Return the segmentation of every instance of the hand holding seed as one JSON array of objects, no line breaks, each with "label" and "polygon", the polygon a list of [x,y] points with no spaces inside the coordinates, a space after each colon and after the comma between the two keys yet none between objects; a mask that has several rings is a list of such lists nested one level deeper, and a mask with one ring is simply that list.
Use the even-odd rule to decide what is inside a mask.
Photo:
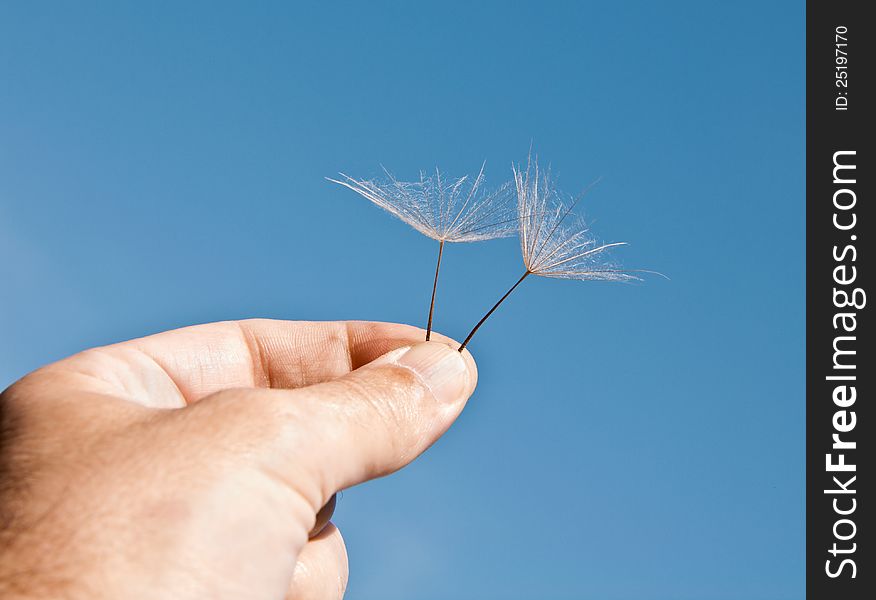
[{"label": "hand holding seed", "polygon": [[87,351],[33,372],[0,395],[0,475],[4,484],[0,488],[0,595],[4,598],[342,598],[347,580],[347,556],[340,533],[332,524],[313,530],[320,517],[329,518],[333,496],[341,489],[393,472],[411,462],[449,427],[474,389],[478,375],[470,354],[456,352],[458,343],[433,333],[434,341],[422,343],[423,330],[401,325],[370,323],[304,323],[260,320],[218,323],[187,328]]}]

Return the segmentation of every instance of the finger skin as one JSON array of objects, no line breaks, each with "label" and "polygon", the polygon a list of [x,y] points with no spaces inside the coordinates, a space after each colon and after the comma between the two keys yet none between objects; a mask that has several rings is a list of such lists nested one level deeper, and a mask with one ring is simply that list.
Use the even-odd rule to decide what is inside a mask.
[{"label": "finger skin", "polygon": [[309,534],[309,538],[312,539],[319,535],[329,522],[333,515],[337,501],[337,494],[333,494],[329,500],[319,511],[316,516],[315,523]]},{"label": "finger skin", "polygon": [[[107,381],[118,390],[133,395],[140,404],[153,403],[157,387],[164,392],[177,392],[175,406],[194,402],[210,394],[229,388],[250,387],[292,389],[332,380],[368,363],[391,350],[425,340],[425,330],[402,324],[354,321],[340,322],[312,322],[253,319],[191,326],[83,352],[53,365],[54,370],[85,372],[97,379]],[[450,338],[435,333],[433,339],[451,344]]]},{"label": "finger skin", "polygon": [[344,541],[337,527],[329,522],[321,533],[306,544],[298,555],[287,600],[333,600],[343,598],[349,577],[348,559]]},{"label": "finger skin", "polygon": [[[219,427],[228,420],[223,415],[230,411],[235,412],[241,438],[225,435],[225,445],[249,448],[255,443],[250,437],[257,434],[260,459],[264,467],[274,473],[285,474],[298,492],[311,503],[315,514],[334,493],[362,482],[389,474],[410,463],[442,435],[461,412],[477,381],[477,369],[470,354],[456,352],[456,346],[433,341],[397,349],[343,377],[332,381],[295,390],[232,390],[203,401],[217,417]],[[425,349],[437,353],[437,358],[457,361],[460,371],[450,396],[439,398],[429,379],[403,364],[408,355]]]}]

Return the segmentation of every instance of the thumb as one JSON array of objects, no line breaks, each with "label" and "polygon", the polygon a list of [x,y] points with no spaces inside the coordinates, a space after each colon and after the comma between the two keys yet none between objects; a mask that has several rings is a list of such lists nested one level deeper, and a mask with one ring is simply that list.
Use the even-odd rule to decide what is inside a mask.
[{"label": "thumb", "polygon": [[247,390],[257,402],[245,402],[250,409],[259,404],[258,417],[263,423],[248,430],[261,432],[262,457],[271,463],[267,467],[283,475],[319,509],[338,490],[393,472],[411,462],[441,436],[458,416],[476,385],[477,371],[472,355],[442,342],[431,341],[396,349],[336,380],[293,390]]}]

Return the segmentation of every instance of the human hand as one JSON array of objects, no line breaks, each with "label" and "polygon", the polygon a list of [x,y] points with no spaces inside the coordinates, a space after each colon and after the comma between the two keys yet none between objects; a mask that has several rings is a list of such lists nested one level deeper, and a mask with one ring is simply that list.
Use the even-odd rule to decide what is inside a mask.
[{"label": "human hand", "polygon": [[329,523],[311,538],[320,511],[339,490],[392,472],[408,464],[437,439],[457,417],[476,385],[475,361],[442,336],[422,344],[423,331],[403,325],[358,322],[320,323],[255,320],[195,326],[87,351],[35,371],[4,391],[0,402],[0,597],[340,599],[347,583],[347,556],[339,530]]}]

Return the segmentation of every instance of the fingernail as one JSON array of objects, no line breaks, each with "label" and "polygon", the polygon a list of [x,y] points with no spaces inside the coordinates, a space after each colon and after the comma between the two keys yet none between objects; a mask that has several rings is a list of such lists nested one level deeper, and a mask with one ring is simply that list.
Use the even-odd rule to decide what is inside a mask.
[{"label": "fingernail", "polygon": [[466,392],[469,384],[468,370],[464,359],[460,352],[444,343],[436,342],[424,342],[412,347],[395,361],[398,365],[411,369],[416,372],[430,389],[437,400],[443,403],[457,403]]}]

